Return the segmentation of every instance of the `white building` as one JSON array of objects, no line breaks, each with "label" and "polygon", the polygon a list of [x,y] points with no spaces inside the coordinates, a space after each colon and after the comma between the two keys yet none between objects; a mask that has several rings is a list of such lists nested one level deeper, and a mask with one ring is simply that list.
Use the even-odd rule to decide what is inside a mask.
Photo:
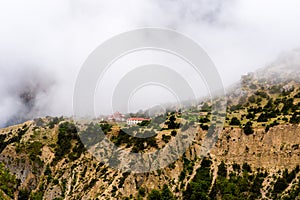
[{"label": "white building", "polygon": [[137,124],[142,122],[143,121],[150,121],[150,119],[144,118],[128,118],[126,122],[127,124],[127,125],[131,126],[132,125],[137,125]]}]

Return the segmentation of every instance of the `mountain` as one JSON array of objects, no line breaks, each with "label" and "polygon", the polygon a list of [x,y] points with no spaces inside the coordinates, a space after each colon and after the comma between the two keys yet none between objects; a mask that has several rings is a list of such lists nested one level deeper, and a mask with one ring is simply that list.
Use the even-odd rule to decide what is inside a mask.
[{"label": "mountain", "polygon": [[[180,111],[169,112],[152,118],[152,124],[145,123],[134,127],[121,126],[115,123],[95,120],[92,124],[80,124],[72,119],[60,117],[48,117],[35,119],[18,125],[0,129],[0,199],[300,199],[300,175],[299,171],[300,155],[300,90],[298,57],[299,51],[285,56],[272,64],[268,67],[243,76],[239,84],[234,86],[228,93],[227,114],[223,129],[220,133],[216,143],[207,156],[202,156],[202,146],[212,120],[211,103],[207,102],[200,106],[196,106]],[[101,128],[111,142],[123,149],[133,152],[151,152],[164,147],[178,137],[183,140],[188,137],[189,131],[196,133],[191,145],[179,159],[169,163],[167,167],[150,172],[142,173],[132,173],[115,169],[101,162],[89,152],[89,148],[97,147],[97,143],[102,139],[89,134]],[[149,138],[138,138],[127,135],[126,130],[135,135],[152,134]],[[174,152],[170,150],[163,153],[168,158],[172,157]],[[122,156],[116,159],[118,164],[122,164]],[[79,133],[76,127],[80,126],[83,131]],[[186,112],[190,112],[188,117],[184,117]],[[100,149],[100,153],[105,153],[105,149]]]}]

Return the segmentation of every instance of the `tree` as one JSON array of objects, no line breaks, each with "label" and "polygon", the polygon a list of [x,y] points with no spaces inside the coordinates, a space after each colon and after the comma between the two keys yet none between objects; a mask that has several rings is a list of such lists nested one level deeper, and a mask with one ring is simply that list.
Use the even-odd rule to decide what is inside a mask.
[{"label": "tree", "polygon": [[197,170],[196,174],[192,180],[187,186],[187,188],[183,193],[183,199],[189,200],[191,199],[195,200],[202,199],[209,199],[208,195],[210,187],[212,182],[212,178],[211,174],[210,169],[212,163],[210,159],[205,158],[202,160],[201,167]]},{"label": "tree", "polygon": [[28,199],[29,199],[30,192],[29,191],[25,189],[21,189],[19,192],[18,197],[18,199],[22,200],[25,199],[23,200]]},{"label": "tree", "polygon": [[254,132],[254,131],[252,127],[252,122],[248,121],[250,122],[247,122],[243,129],[245,134],[248,135],[255,133]]},{"label": "tree", "polygon": [[10,197],[13,198],[14,196],[14,192],[16,191],[17,185],[17,181],[15,176],[10,174],[9,170],[6,169],[3,163],[0,162],[0,192],[1,190]]},{"label": "tree", "polygon": [[246,115],[246,119],[254,119],[255,118],[255,114],[251,112],[250,112]]},{"label": "tree", "polygon": [[163,188],[161,194],[161,200],[175,200],[174,196],[170,190],[169,189],[167,185],[165,184],[164,183]]},{"label": "tree", "polygon": [[139,195],[143,197],[145,196],[145,192],[146,192],[144,188],[142,187],[140,188],[139,189]]},{"label": "tree", "polygon": [[226,178],[227,174],[227,169],[225,163],[222,161],[220,165],[218,167],[218,173],[217,171],[218,176]]},{"label": "tree", "polygon": [[292,117],[290,119],[290,123],[295,124],[296,124],[300,123],[300,113],[298,112],[294,112],[296,113],[293,113]]},{"label": "tree", "polygon": [[235,125],[239,126],[240,124],[240,122],[238,118],[237,117],[233,117],[230,122],[229,125]]},{"label": "tree", "polygon": [[268,119],[267,114],[263,113],[261,113],[257,120],[257,122],[268,122]]},{"label": "tree", "polygon": [[177,134],[177,131],[176,130],[172,130],[171,133],[171,134],[174,138]]},{"label": "tree", "polygon": [[148,200],[161,200],[161,195],[160,191],[159,191],[155,189],[154,189],[149,193],[148,198]]}]

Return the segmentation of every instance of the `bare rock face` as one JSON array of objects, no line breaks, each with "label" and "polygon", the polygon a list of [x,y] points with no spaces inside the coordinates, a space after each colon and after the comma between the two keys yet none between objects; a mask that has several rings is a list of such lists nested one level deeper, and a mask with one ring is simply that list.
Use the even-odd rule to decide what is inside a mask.
[{"label": "bare rock face", "polygon": [[235,163],[242,164],[245,162],[250,164],[256,168],[275,169],[273,170],[284,169],[294,169],[300,162],[300,146],[299,148],[300,140],[300,129],[299,125],[282,125],[273,127],[266,133],[264,129],[256,129],[252,135],[245,135],[242,129],[236,128],[233,129],[227,128],[223,131],[215,148],[211,152],[211,156],[230,163]]}]

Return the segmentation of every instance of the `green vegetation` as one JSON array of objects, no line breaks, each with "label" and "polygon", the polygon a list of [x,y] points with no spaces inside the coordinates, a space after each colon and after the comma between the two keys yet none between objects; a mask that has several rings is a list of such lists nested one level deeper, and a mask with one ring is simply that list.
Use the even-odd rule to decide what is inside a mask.
[{"label": "green vegetation", "polygon": [[174,196],[167,185],[165,184],[164,184],[162,189],[161,191],[157,190],[155,190],[155,189],[150,192],[147,199],[150,200],[175,200],[175,197]]},{"label": "green vegetation", "polygon": [[[267,173],[258,172],[254,173],[249,165],[246,163],[243,164],[242,171],[239,165],[235,164],[232,165],[233,170],[229,175],[228,172],[227,165],[222,161],[218,167],[217,178],[213,184],[212,181],[212,173],[210,168],[212,163],[209,159],[204,159],[201,164],[201,165],[192,181],[188,185],[186,189],[183,193],[183,199],[238,199],[259,199],[261,196],[261,190],[263,181],[267,175]],[[292,180],[294,177],[291,177]]]},{"label": "green vegetation", "polygon": [[33,142],[28,146],[26,150],[28,153],[30,160],[34,162],[39,164],[41,167],[43,164],[43,163],[39,157],[42,153],[41,149],[44,145],[42,143],[35,141]]},{"label": "green vegetation", "polygon": [[233,117],[230,122],[229,125],[239,126],[241,124],[239,119],[237,117]]},{"label": "green vegetation", "polygon": [[[11,138],[6,141],[5,142],[6,137],[5,135],[3,136],[0,135],[0,154],[6,147],[6,146],[12,143],[20,143],[20,141],[22,137],[27,131],[30,128],[25,124],[22,128],[21,130],[20,127],[17,131],[17,135]],[[11,132],[8,134],[12,134]]]},{"label": "green vegetation", "polygon": [[[253,133],[253,129],[257,127],[264,127],[267,133],[271,127],[276,126],[282,124],[300,124],[300,111],[299,92],[299,88],[297,89],[293,86],[288,89],[284,89],[284,84],[273,85],[267,89],[263,86],[264,82],[260,83],[256,83],[255,87],[254,83],[250,83],[251,89],[248,94],[244,94],[239,100],[238,102],[230,100],[228,102],[228,114],[226,118],[226,122],[231,126],[241,126],[246,134],[249,135]],[[202,128],[201,123],[200,126]]]},{"label": "green vegetation", "polygon": [[176,123],[176,118],[174,114],[173,113],[165,123],[166,126],[167,124],[168,129],[178,129],[180,127],[180,123]]},{"label": "green vegetation", "polygon": [[300,112],[294,112],[291,118],[290,119],[290,123],[295,124],[299,124],[300,122]]},{"label": "green vegetation", "polygon": [[277,179],[274,185],[274,187],[272,193],[272,197],[274,198],[278,198],[282,192],[286,189],[291,182],[295,179],[296,175],[299,171],[299,166],[296,167],[296,168],[289,173],[287,169],[284,170],[282,176]]},{"label": "green vegetation", "polygon": [[156,141],[156,133],[152,132],[153,133],[149,132],[148,135],[154,135],[148,138],[134,137],[128,134],[123,130],[121,129],[119,132],[118,136],[114,136],[111,138],[114,143],[118,146],[122,145],[122,144],[126,145],[127,148],[132,147],[132,152],[136,153],[140,151],[144,150],[151,147],[158,148]]},{"label": "green vegetation", "polygon": [[55,118],[51,118],[48,125],[50,129],[54,128],[55,124],[56,125],[61,121],[63,121],[63,117],[57,118],[59,117],[53,117]]},{"label": "green vegetation", "polygon": [[[83,145],[77,133],[77,130],[75,125],[69,122],[64,122],[59,125],[58,133],[57,146],[55,149],[55,158],[54,158],[52,163],[53,165],[60,160],[65,156],[69,154],[69,156],[68,156],[70,160],[74,160],[80,157],[80,156],[85,150]],[[72,151],[72,142],[76,143]]]},{"label": "green vegetation", "polygon": [[111,131],[112,125],[105,123],[98,124],[90,123],[85,130],[81,131],[80,134],[80,139],[86,146],[88,148],[102,141],[106,134]]},{"label": "green vegetation", "polygon": [[255,133],[254,132],[252,125],[252,122],[248,121],[250,122],[247,122],[245,126],[243,128],[245,134],[248,135]]},{"label": "green vegetation", "polygon": [[19,199],[21,200],[22,199],[24,199],[24,200],[29,198],[30,194],[30,192],[26,189],[22,189],[19,191],[18,198]]},{"label": "green vegetation", "polygon": [[211,173],[210,172],[210,168],[212,163],[209,159],[205,158],[202,161],[201,166],[198,170],[197,168],[197,172],[195,176],[191,182],[187,185],[187,187],[186,191],[183,192],[183,199],[190,200],[196,200],[201,199],[206,200],[204,199],[209,199],[208,192],[209,194],[209,189],[211,185],[212,179]]},{"label": "green vegetation", "polygon": [[149,125],[151,121],[145,120],[143,121],[142,122],[137,124],[139,126],[148,126]]},{"label": "green vegetation", "polygon": [[[4,164],[0,162],[0,190],[4,192],[7,195],[12,198],[14,197],[14,192],[16,191],[18,183],[16,178],[13,174],[12,176],[9,171],[5,168]],[[0,196],[1,198],[1,194],[0,192]]]},{"label": "green vegetation", "polygon": [[31,200],[42,200],[43,198],[43,193],[40,191],[39,191],[35,193],[31,192],[30,197]]}]

